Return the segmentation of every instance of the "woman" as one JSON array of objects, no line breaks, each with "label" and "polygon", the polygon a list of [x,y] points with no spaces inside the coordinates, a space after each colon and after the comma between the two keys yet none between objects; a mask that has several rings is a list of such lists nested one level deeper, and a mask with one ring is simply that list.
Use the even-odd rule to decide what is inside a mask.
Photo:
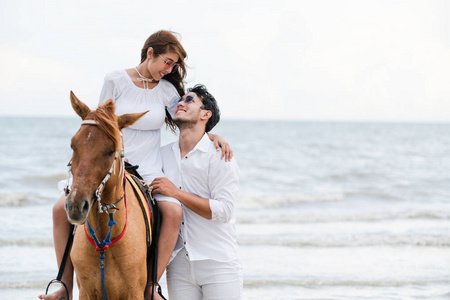
[{"label": "woman", "polygon": [[[113,72],[106,75],[100,98],[100,105],[110,99],[115,102],[117,115],[141,112],[149,110],[147,114],[133,125],[123,130],[125,158],[133,165],[139,165],[138,171],[145,181],[150,183],[157,177],[165,177],[161,170],[162,166],[160,151],[160,138],[161,128],[165,122],[173,131],[175,127],[172,118],[176,106],[175,99],[184,94],[184,80],[186,73],[185,59],[187,55],[181,44],[173,32],[161,30],[151,35],[146,41],[141,51],[141,62],[137,67]],[[158,246],[158,268],[157,277],[159,281],[168,263],[177,239],[181,221],[182,211],[178,201],[172,198],[160,195],[155,195],[163,218]],[[58,264],[62,260],[70,226],[64,208],[65,197],[63,195],[53,207],[54,238],[55,248]],[[62,279],[71,293],[73,288],[73,267],[69,257]],[[231,159],[232,154],[228,144],[219,137],[214,135],[208,135],[215,144],[216,148],[221,147],[225,153],[225,160]],[[51,295],[40,295],[39,299],[59,299],[64,297],[66,291],[62,288]],[[149,277],[147,288],[145,292],[146,299],[150,299],[153,286]],[[155,293],[156,299],[160,296]]]}]

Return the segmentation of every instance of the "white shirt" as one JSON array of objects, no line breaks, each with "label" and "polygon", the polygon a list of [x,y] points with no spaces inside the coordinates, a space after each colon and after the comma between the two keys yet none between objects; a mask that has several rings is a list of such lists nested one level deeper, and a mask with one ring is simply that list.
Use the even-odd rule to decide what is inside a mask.
[{"label": "white shirt", "polygon": [[172,259],[182,247],[186,248],[190,260],[204,260],[209,259],[224,262],[239,259],[238,247],[235,226],[235,202],[239,187],[239,171],[235,158],[228,162],[220,158],[221,153],[216,151],[213,143],[206,133],[193,150],[181,159],[180,149],[178,141],[162,147],[161,152],[163,163],[163,170],[167,178],[173,182],[178,188],[200,197],[209,199],[209,203],[212,214],[212,220],[204,218],[183,205],[183,219],[180,231],[180,235]]},{"label": "white shirt", "polygon": [[106,75],[100,97],[99,105],[110,99],[114,101],[116,108],[116,115],[120,115],[128,113],[137,113],[149,110],[144,116],[131,126],[123,129],[124,147],[124,152],[125,156],[131,164],[139,166],[138,171],[145,181],[151,183],[155,177],[165,177],[162,171],[162,163],[160,155],[161,133],[161,128],[164,124],[166,106],[173,117],[176,106],[175,100],[180,96],[175,87],[168,80],[161,79],[158,84],[152,89],[145,89],[137,87],[125,70],[119,70]]}]

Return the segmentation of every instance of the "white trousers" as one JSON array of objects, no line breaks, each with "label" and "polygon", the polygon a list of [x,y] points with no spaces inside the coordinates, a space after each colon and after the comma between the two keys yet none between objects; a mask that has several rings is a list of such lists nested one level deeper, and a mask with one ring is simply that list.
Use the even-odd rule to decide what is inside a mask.
[{"label": "white trousers", "polygon": [[166,272],[167,283],[170,300],[241,300],[243,285],[242,268],[240,260],[228,262],[220,262],[212,260],[190,261],[187,251],[183,247],[169,265]]}]

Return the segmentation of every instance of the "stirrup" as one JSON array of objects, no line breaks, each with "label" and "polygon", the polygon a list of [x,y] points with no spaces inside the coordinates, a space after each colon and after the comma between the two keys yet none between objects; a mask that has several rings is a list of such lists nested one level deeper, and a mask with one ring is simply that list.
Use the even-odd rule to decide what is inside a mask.
[{"label": "stirrup", "polygon": [[152,288],[152,298],[153,300],[154,289],[154,285],[157,285],[157,292],[163,299],[164,300],[168,300],[163,296],[161,287],[159,283],[153,283]]},{"label": "stirrup", "polygon": [[[45,295],[48,295],[48,291],[51,284],[56,283],[61,283],[65,289],[66,291],[67,296],[67,300],[70,300],[69,293],[68,289],[66,285],[63,281],[56,279],[54,279],[50,281],[47,286],[45,293]],[[162,297],[165,299],[163,296]],[[159,294],[159,291],[158,292]]]}]

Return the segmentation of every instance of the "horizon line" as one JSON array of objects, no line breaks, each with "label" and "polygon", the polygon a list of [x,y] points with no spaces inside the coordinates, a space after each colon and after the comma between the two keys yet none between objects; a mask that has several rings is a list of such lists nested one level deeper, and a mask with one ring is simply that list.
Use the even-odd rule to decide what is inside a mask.
[{"label": "horizon line", "polygon": [[[384,120],[376,119],[368,119],[364,120],[358,119],[290,119],[272,118],[268,119],[260,118],[247,118],[225,117],[221,116],[221,121],[234,121],[275,122],[296,122],[315,123],[313,122],[322,123],[378,123],[413,124],[450,124],[450,120],[392,120],[388,119]],[[0,114],[0,118],[32,118],[41,119],[45,118],[52,119],[75,119],[79,118],[78,116],[60,115],[62,116],[52,115],[16,115]]]}]

